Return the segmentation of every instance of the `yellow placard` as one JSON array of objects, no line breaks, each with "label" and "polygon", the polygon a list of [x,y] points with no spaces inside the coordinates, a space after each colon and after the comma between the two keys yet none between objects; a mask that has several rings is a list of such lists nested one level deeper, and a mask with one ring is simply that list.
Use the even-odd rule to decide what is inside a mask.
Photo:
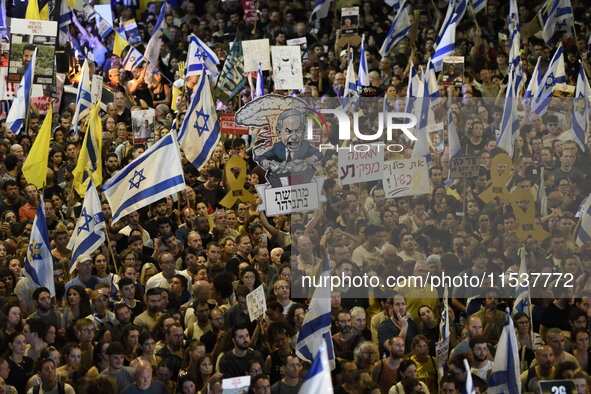
[{"label": "yellow placard", "polygon": [[500,153],[493,157],[491,161],[490,169],[491,180],[492,184],[486,190],[479,194],[479,197],[483,202],[488,203],[497,197],[502,200],[509,200],[509,192],[506,186],[508,180],[511,175],[512,167],[512,161],[508,154],[504,153]]},{"label": "yellow placard", "polygon": [[225,163],[224,185],[228,187],[229,190],[225,197],[220,201],[220,205],[230,208],[239,200],[243,202],[253,202],[257,199],[253,194],[246,190],[244,186],[246,179],[247,169],[247,165],[245,160],[238,156],[234,156]]},{"label": "yellow placard", "polygon": [[531,237],[541,242],[551,235],[545,231],[540,225],[535,223],[535,202],[532,194],[528,190],[522,189],[517,189],[510,193],[510,200],[518,227],[516,231],[516,235],[520,240],[525,241]]}]

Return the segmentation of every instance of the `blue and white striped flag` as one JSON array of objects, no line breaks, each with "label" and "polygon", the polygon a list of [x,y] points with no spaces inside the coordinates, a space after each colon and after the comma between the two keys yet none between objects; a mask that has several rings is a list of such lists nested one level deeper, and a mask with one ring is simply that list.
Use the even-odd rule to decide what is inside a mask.
[{"label": "blue and white striped flag", "polygon": [[533,99],[531,103],[531,111],[541,116],[545,113],[553,95],[553,90],[556,84],[566,82],[566,78],[565,65],[563,53],[563,47],[561,43],[556,50],[547,70],[533,94]]},{"label": "blue and white striped flag", "polygon": [[505,99],[504,107],[501,122],[500,133],[496,142],[498,147],[503,148],[511,158],[513,156],[514,148],[514,140],[519,130],[519,120],[517,116],[517,102],[515,93],[516,89],[515,87],[518,80],[519,69],[514,68],[512,67],[509,71],[509,77]]},{"label": "blue and white striped flag", "polygon": [[171,132],[157,142],[133,161],[103,184],[103,190],[113,212],[112,223],[116,223],[127,214],[137,210],[163,198],[186,189],[180,153],[174,132]]},{"label": "blue and white striped flag", "polygon": [[[443,21],[442,28],[449,24],[455,14],[457,14],[457,23],[459,24],[465,13],[467,9],[467,0],[450,0],[448,6],[446,10],[446,14]],[[443,37],[443,29],[440,30],[435,40],[435,45],[439,44]]]},{"label": "blue and white striped flag", "polygon": [[461,156],[463,155],[463,151],[460,140],[457,130],[457,125],[452,122],[450,113],[448,120],[448,134],[449,152],[450,158]]},{"label": "blue and white striped flag", "polygon": [[521,394],[520,365],[518,349],[518,345],[513,322],[507,307],[506,314],[506,321],[501,333],[499,341],[496,347],[497,351],[495,355],[492,372],[489,378],[489,386],[487,392],[489,394],[503,394]]},{"label": "blue and white striped flag", "polygon": [[321,19],[326,18],[330,9],[330,7],[332,0],[317,0],[314,5],[310,18],[310,22],[317,22]]},{"label": "blue and white striped flag", "polygon": [[72,122],[72,126],[76,134],[79,132],[78,124],[81,117],[88,113],[91,109],[92,106],[91,84],[89,68],[88,64],[89,60],[85,60],[82,67],[81,74],[81,78],[79,82],[78,90],[76,100],[76,107],[75,112],[73,116]]},{"label": "blue and white striped flag", "polygon": [[328,359],[326,346],[321,340],[320,343],[318,353],[314,358],[310,369],[303,383],[299,390],[299,393],[308,394],[321,394],[332,393],[333,389],[330,364]]},{"label": "blue and white striped flag", "polygon": [[25,258],[24,267],[24,274],[33,282],[40,287],[45,287],[49,289],[51,296],[55,296],[55,288],[53,272],[53,257],[51,253],[50,243],[45,213],[44,201],[41,195],[32,229],[29,244]]},{"label": "blue and white striped flag", "polygon": [[132,71],[135,68],[141,65],[142,62],[147,61],[143,56],[135,47],[131,46],[123,60],[122,64],[124,69],[128,71]]},{"label": "blue and white striped flag", "polygon": [[433,117],[433,113],[432,108],[438,104],[440,96],[435,71],[435,66],[430,60],[421,76],[421,82],[418,91],[418,98],[415,103],[414,108],[418,123],[416,127],[418,131],[417,138],[413,147],[412,158],[425,157],[428,163],[432,160],[429,152],[428,129],[429,119]]},{"label": "blue and white striped flag", "polygon": [[264,78],[263,73],[261,69],[261,64],[259,63],[257,74],[256,89],[255,87],[254,99],[264,96]]},{"label": "blue and white striped flag", "polygon": [[411,26],[407,7],[408,3],[405,1],[400,9],[397,14],[388,32],[381,48],[379,52],[382,57],[388,56],[392,49],[400,40],[408,35],[410,31]]},{"label": "blue and white striped flag", "polygon": [[[441,38],[438,44],[436,45],[434,53],[431,60],[435,66],[435,71],[440,72],[442,69],[443,63],[443,59],[448,56],[452,56],[455,49],[455,39],[457,23],[459,22],[459,15],[454,13],[451,18],[448,24],[443,24],[440,32]],[[453,1],[450,2],[450,8]]]},{"label": "blue and white striped flag", "polygon": [[185,72],[186,76],[200,75],[205,70],[215,76],[219,74],[217,64],[219,64],[219,60],[214,51],[212,50],[195,35],[191,33],[189,48],[187,55]]},{"label": "blue and white striped flag", "polygon": [[73,233],[67,246],[72,252],[70,272],[73,272],[77,266],[76,261],[79,255],[84,254],[92,255],[105,241],[105,218],[102,212],[100,199],[94,184],[90,179],[86,192],[81,213],[78,219]]},{"label": "blue and white striped flag", "polygon": [[569,36],[574,26],[574,16],[570,0],[547,0],[543,7],[539,11],[538,16],[540,21],[540,25],[543,26],[542,36],[547,45],[553,45],[558,41],[555,33],[560,31],[569,33]]},{"label": "blue and white striped flag", "polygon": [[350,107],[350,100],[355,97],[358,97],[357,86],[355,76],[353,60],[354,60],[352,48],[349,48],[348,63],[346,74],[345,87],[344,87],[342,107],[344,109]]},{"label": "blue and white striped flag", "polygon": [[474,13],[478,13],[482,11],[486,8],[487,2],[487,0],[472,0],[472,2]]},{"label": "blue and white striped flag", "polygon": [[30,98],[33,83],[35,66],[37,53],[37,48],[35,51],[18,87],[15,98],[7,115],[6,122],[7,127],[16,134],[19,134],[21,129],[24,125],[25,120],[29,111]]},{"label": "blue and white striped flag", "polygon": [[197,89],[192,99],[190,106],[184,119],[178,137],[178,141],[187,159],[198,169],[202,167],[207,161],[218,142],[220,137],[220,128],[216,113],[215,103],[212,97],[208,75],[204,73],[201,75]]},{"label": "blue and white striped flag", "polygon": [[[298,356],[302,359],[312,362],[317,356],[323,344],[326,348],[326,352],[331,371],[335,366],[335,357],[331,333],[331,293],[330,286],[319,286],[314,291],[312,299],[309,308],[299,332],[298,339],[295,349]],[[327,260],[324,264],[322,276],[324,279],[328,279],[330,275],[330,266]],[[321,283],[331,283],[329,281]]]},{"label": "blue and white striped flag", "polygon": [[584,201],[581,209],[582,213],[581,222],[579,230],[576,241],[577,246],[583,246],[587,242],[591,240],[591,198],[588,196]]},{"label": "blue and white striped flag", "polygon": [[520,62],[520,26],[518,13],[518,9],[517,5],[516,0],[510,0],[509,15],[509,20],[508,27],[509,25],[510,43],[510,49],[508,59],[510,65],[517,67]]},{"label": "blue and white striped flag", "polygon": [[362,38],[360,50],[360,59],[358,73],[358,78],[356,88],[357,91],[360,95],[362,92],[362,87],[371,85],[370,84],[368,73],[369,73],[368,68],[366,56],[365,45],[365,35],[363,35]]},{"label": "blue and white striped flag", "polygon": [[68,36],[69,26],[72,22],[71,23],[71,18],[70,9],[67,1],[62,1],[60,5],[60,11],[58,19],[59,26],[58,33],[59,44],[64,45],[68,40]]},{"label": "blue and white striped flag", "polygon": [[409,72],[407,89],[407,93],[406,112],[409,113],[415,114],[415,107],[416,99],[419,95],[419,91],[421,83],[421,81],[411,60],[409,67]]},{"label": "blue and white striped flag", "polygon": [[589,99],[591,96],[591,88],[581,61],[577,81],[574,101],[573,106],[573,139],[584,152],[585,150],[585,136],[589,129],[589,117],[590,113],[589,106]]},{"label": "blue and white striped flag", "polygon": [[530,102],[533,97],[533,93],[537,90],[541,79],[540,70],[540,63],[541,57],[538,57],[537,61],[529,82],[522,99],[522,105],[525,107]]},{"label": "blue and white striped flag", "polygon": [[[521,285],[515,289],[515,299],[512,313],[513,317],[518,312],[526,313],[529,317],[530,313],[529,306],[530,295],[529,286],[525,286]],[[521,248],[518,252],[520,256],[519,278],[526,277],[528,273],[526,266],[526,253],[525,248]]]},{"label": "blue and white striped flag", "polygon": [[149,83],[152,81],[153,75],[157,70],[159,56],[162,44],[163,30],[163,23],[165,18],[166,0],[162,2],[162,3],[159,15],[153,30],[152,35],[145,49],[144,57],[147,61],[146,71],[144,75],[144,82]]},{"label": "blue and white striped flag", "polygon": [[465,357],[463,360],[464,366],[466,370],[466,376],[465,389],[463,392],[467,394],[476,394],[471,372],[470,370],[470,366],[468,361]]}]

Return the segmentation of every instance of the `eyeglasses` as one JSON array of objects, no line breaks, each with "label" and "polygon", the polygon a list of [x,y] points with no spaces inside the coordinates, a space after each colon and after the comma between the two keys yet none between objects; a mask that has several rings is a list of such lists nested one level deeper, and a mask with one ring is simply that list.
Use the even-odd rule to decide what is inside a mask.
[{"label": "eyeglasses", "polygon": [[255,276],[253,275],[247,275],[243,276],[243,280],[244,279],[254,280],[255,278]]}]

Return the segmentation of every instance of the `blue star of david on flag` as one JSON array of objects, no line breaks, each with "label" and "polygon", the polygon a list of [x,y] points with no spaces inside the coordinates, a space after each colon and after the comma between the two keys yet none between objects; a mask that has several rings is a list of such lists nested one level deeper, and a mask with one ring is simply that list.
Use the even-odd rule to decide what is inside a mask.
[{"label": "blue star of david on flag", "polygon": [[549,89],[554,86],[555,83],[554,78],[555,80],[554,75],[555,74],[551,73],[547,76],[545,84],[545,86],[546,89]]},{"label": "blue star of david on flag", "polygon": [[133,177],[129,180],[130,185],[129,190],[133,188],[135,188],[139,189],[140,187],[141,182],[147,178],[143,175],[144,169],[140,169],[142,170],[135,170]]},{"label": "blue star of david on flag", "polygon": [[83,208],[80,217],[84,218],[84,223],[78,228],[77,235],[79,235],[81,231],[83,231],[90,232],[90,228],[89,226],[93,221],[93,217],[87,213],[86,208]]},{"label": "blue star of david on flag", "polygon": [[31,257],[35,260],[38,260],[43,258],[41,254],[42,252],[43,243],[33,240],[30,245],[29,248],[31,253]]},{"label": "blue star of david on flag", "polygon": [[205,113],[201,110],[197,110],[199,111],[196,111],[196,118],[194,126],[195,127],[197,131],[199,136],[201,137],[204,132],[209,132],[208,122],[210,115]]}]

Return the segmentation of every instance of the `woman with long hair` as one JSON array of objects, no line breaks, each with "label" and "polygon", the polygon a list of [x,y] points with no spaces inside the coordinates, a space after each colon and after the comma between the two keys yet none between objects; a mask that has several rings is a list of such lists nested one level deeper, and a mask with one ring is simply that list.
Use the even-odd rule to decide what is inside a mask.
[{"label": "woman with long hair", "polygon": [[137,352],[139,355],[138,357],[130,362],[129,366],[135,369],[140,361],[148,361],[152,366],[155,369],[161,361],[160,357],[154,354],[155,351],[156,341],[152,333],[144,330],[145,331],[141,331],[139,338],[139,347]]},{"label": "woman with long hair", "polygon": [[579,327],[574,329],[571,336],[571,340],[573,347],[573,351],[572,353],[576,358],[582,371],[588,373],[591,368],[591,363],[589,363],[589,349],[590,337],[588,331],[584,328]]},{"label": "woman with long hair", "polygon": [[76,343],[67,343],[62,350],[62,359],[65,363],[56,370],[59,380],[73,385],[78,379],[84,375],[84,372],[81,368],[81,360],[82,352],[79,345]]},{"label": "woman with long hair", "polygon": [[82,287],[77,285],[73,285],[67,290],[66,298],[67,306],[62,311],[65,321],[65,328],[70,329],[78,319],[83,318],[92,314],[88,293]]},{"label": "woman with long hair", "polygon": [[170,107],[171,99],[171,91],[170,86],[162,81],[162,75],[159,71],[153,74],[152,82],[149,85],[149,90],[151,91],[153,99],[153,108],[160,104],[164,104]]},{"label": "woman with long hair", "polygon": [[6,380],[6,384],[14,386],[17,390],[18,393],[24,393],[26,388],[27,379],[31,374],[33,370],[33,360],[25,355],[26,345],[25,335],[23,333],[13,332],[7,339],[9,350],[9,354],[7,360],[9,365],[10,371],[8,378]]},{"label": "woman with long hair", "polygon": [[[239,275],[239,279],[238,284],[242,284],[246,286],[249,290],[251,292],[258,288],[262,283],[260,276],[258,272],[254,267],[249,265],[242,269]],[[267,294],[266,285],[263,284],[264,289],[266,295]]]},{"label": "woman with long hair", "polygon": [[100,253],[93,256],[93,270],[95,275],[99,280],[100,282],[108,284],[110,290],[111,296],[116,296],[118,290],[114,284],[119,283],[120,277],[116,274],[109,272],[109,266],[107,256],[104,254]]},{"label": "woman with long hair", "polygon": [[214,374],[214,360],[210,354],[206,354],[197,359],[197,374],[195,375],[196,379],[196,386],[199,391],[202,391],[207,385],[210,379]]},{"label": "woman with long hair", "polygon": [[140,275],[140,281],[141,285],[145,287],[147,282],[150,278],[158,273],[158,271],[156,267],[153,263],[145,263],[142,267]]},{"label": "woman with long hair", "polygon": [[543,343],[541,336],[534,332],[532,337],[531,323],[528,315],[522,312],[517,312],[513,318],[517,340],[518,340],[518,348],[520,363],[522,370],[528,369],[527,367],[535,357],[534,353]]}]

